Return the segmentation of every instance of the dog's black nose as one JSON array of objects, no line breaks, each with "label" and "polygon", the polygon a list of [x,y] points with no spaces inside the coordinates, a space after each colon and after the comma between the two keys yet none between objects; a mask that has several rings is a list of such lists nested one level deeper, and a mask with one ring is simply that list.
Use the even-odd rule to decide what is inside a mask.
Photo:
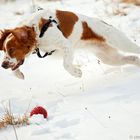
[{"label": "dog's black nose", "polygon": [[10,68],[9,67],[9,63],[7,62],[3,62],[1,66],[6,69]]}]

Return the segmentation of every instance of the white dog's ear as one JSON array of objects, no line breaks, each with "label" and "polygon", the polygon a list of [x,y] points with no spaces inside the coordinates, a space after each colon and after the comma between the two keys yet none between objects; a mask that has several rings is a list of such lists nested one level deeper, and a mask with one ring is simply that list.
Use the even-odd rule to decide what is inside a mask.
[{"label": "white dog's ear", "polygon": [[7,37],[11,32],[10,30],[3,30],[5,31],[0,30],[0,50],[3,50],[3,44],[5,40]]}]

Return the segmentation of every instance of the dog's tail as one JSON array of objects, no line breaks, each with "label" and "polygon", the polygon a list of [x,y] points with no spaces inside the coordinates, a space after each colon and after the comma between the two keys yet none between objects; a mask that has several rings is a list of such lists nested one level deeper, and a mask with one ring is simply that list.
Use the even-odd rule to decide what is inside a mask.
[{"label": "dog's tail", "polygon": [[115,47],[113,48],[119,49],[126,52],[135,53],[140,53],[140,46],[139,46],[135,43],[133,42],[129,39],[128,38],[124,33],[118,30],[112,26],[108,24],[103,21],[96,19],[95,18],[95,22],[94,20],[96,26],[95,31],[96,32],[105,37],[108,44],[110,44],[110,46]]}]

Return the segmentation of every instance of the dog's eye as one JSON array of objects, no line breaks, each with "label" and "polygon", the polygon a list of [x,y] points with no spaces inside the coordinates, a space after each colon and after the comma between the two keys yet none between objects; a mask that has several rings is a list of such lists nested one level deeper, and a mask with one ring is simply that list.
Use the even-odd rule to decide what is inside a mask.
[{"label": "dog's eye", "polygon": [[30,49],[30,46],[27,46],[28,49]]},{"label": "dog's eye", "polygon": [[8,48],[10,49],[8,50],[9,54],[12,54],[14,52],[15,48],[14,47],[10,47],[12,48]]}]

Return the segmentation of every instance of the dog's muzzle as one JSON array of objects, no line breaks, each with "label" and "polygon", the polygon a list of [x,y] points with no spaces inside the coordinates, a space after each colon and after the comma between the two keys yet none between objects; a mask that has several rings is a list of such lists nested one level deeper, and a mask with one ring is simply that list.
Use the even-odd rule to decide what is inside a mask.
[{"label": "dog's muzzle", "polygon": [[8,61],[3,61],[1,66],[6,69],[11,68],[13,71],[17,69],[18,68],[20,68],[18,67],[24,63],[24,60],[22,60],[17,63],[18,64],[11,63]]}]

